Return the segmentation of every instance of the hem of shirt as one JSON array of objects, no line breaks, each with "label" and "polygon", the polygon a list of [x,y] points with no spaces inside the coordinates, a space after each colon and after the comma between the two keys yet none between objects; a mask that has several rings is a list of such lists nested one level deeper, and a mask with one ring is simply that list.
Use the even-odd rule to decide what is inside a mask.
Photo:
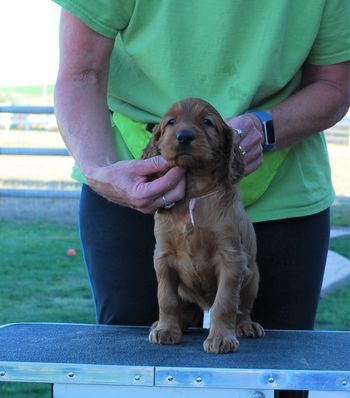
[{"label": "hem of shirt", "polygon": [[300,208],[291,209],[285,210],[287,209],[274,210],[267,213],[261,214],[253,214],[247,208],[246,211],[248,216],[252,223],[264,222],[281,220],[285,219],[301,217],[313,215],[321,212],[331,207],[334,202],[335,198],[334,192],[320,201],[314,204]]},{"label": "hem of shirt", "polygon": [[87,184],[87,182],[86,178],[83,174],[79,168],[75,163],[71,171],[71,175],[70,175],[72,179],[78,182],[83,184]]},{"label": "hem of shirt", "polygon": [[315,65],[323,66],[324,65],[331,65],[340,63],[345,62],[350,60],[350,52],[348,49],[344,50],[340,53],[332,56],[326,55],[322,56],[322,55],[317,56],[313,56],[311,55],[307,60],[310,64]]}]

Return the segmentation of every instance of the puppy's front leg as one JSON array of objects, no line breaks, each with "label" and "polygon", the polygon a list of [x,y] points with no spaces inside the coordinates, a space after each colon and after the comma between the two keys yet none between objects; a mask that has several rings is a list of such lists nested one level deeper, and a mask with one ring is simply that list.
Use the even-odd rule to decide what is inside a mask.
[{"label": "puppy's front leg", "polygon": [[178,288],[178,277],[175,270],[162,261],[156,261],[155,266],[158,283],[158,285],[159,320],[153,324],[149,336],[149,341],[152,343],[167,344],[176,344],[180,342],[182,335],[182,331],[180,325],[180,311],[179,300],[177,292]]},{"label": "puppy's front leg", "polygon": [[211,309],[211,325],[208,338],[203,342],[204,350],[209,353],[227,353],[234,352],[239,350],[239,343],[235,332],[236,326],[237,315],[239,307],[239,297],[242,281],[242,270],[244,266],[241,261],[234,261],[234,264],[219,264],[218,288],[214,303]]}]

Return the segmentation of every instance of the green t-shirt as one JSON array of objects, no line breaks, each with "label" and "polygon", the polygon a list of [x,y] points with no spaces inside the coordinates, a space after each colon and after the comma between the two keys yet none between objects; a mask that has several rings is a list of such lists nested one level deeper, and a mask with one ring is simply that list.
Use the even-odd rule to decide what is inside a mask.
[{"label": "green t-shirt", "polygon": [[[190,0],[54,0],[83,20],[94,30],[105,36],[116,39],[111,59],[108,98],[110,109],[136,121],[156,123],[173,102],[186,97],[200,97],[212,103],[225,119],[241,114],[250,108],[267,108],[283,100],[299,89],[301,77],[301,68],[306,59],[310,63],[321,65],[338,63],[350,59],[350,0],[344,0]],[[331,182],[328,156],[323,134],[318,133],[280,154],[266,154],[263,167],[243,180],[242,190],[259,190],[259,184],[264,185],[264,175],[270,164],[279,163],[277,169],[272,171],[272,179],[257,200],[246,207],[252,221],[261,221],[308,215],[321,211],[330,206],[334,195]],[[131,156],[121,139],[118,128],[114,127],[117,152],[123,153],[126,158]],[[275,162],[280,157],[283,161]]]}]

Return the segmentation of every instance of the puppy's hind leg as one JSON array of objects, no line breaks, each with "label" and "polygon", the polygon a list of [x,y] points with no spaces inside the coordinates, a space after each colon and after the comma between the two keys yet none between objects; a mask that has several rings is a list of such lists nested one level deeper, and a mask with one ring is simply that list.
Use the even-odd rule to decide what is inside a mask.
[{"label": "puppy's hind leg", "polygon": [[178,287],[178,277],[175,270],[160,261],[156,262],[155,266],[158,282],[158,292],[159,314],[159,320],[152,325],[149,335],[149,340],[151,343],[166,344],[176,344],[180,342],[182,335],[182,331],[180,317],[180,307],[179,298],[177,293]]}]

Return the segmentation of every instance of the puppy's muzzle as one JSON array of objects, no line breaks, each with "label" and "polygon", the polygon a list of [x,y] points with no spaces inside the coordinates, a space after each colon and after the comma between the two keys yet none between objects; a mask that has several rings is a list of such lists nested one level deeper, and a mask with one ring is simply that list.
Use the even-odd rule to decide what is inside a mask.
[{"label": "puppy's muzzle", "polygon": [[189,144],[193,141],[195,137],[193,132],[190,130],[181,130],[176,133],[176,139],[178,143],[184,145]]}]

